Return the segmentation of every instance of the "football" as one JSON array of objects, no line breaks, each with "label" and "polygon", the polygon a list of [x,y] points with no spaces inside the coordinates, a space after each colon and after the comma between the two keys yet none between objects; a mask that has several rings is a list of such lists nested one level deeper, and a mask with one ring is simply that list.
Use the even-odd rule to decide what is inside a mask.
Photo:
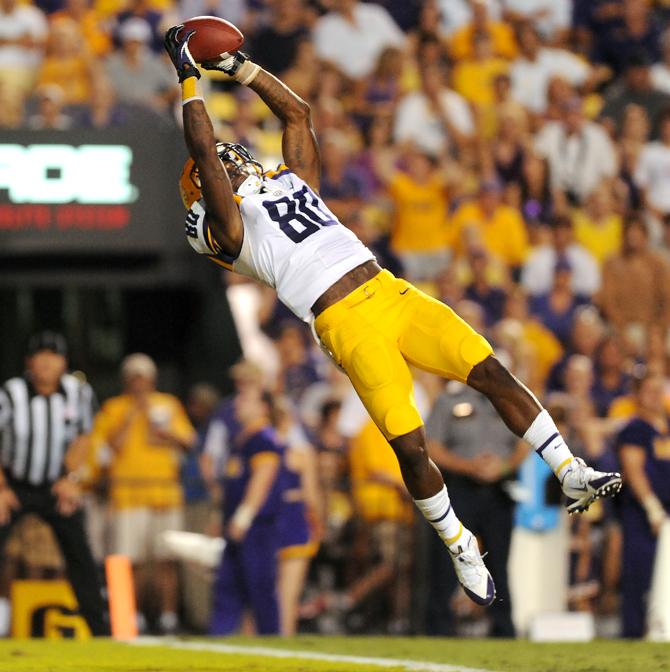
[{"label": "football", "polygon": [[197,63],[217,59],[219,55],[225,52],[232,52],[238,50],[243,43],[244,38],[241,32],[232,24],[226,20],[211,16],[199,16],[184,21],[184,31],[196,30],[189,42],[189,48],[192,56]]}]

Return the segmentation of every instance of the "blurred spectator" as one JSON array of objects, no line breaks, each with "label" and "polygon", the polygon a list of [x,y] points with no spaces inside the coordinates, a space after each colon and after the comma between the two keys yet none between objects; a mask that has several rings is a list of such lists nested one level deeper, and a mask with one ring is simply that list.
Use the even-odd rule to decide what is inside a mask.
[{"label": "blurred spectator", "polygon": [[51,23],[47,46],[46,55],[39,70],[37,81],[38,85],[54,84],[59,86],[63,93],[65,104],[70,105],[80,104],[89,100],[93,83],[98,75],[97,62],[89,56],[79,28],[73,19],[64,18]]},{"label": "blurred spectator", "polygon": [[197,16],[215,16],[226,20],[241,28],[244,32],[244,23],[246,19],[247,5],[253,6],[253,0],[249,2],[246,0],[181,0],[178,4],[177,9],[181,21]]},{"label": "blurred spectator", "polygon": [[81,108],[78,123],[84,128],[105,129],[119,127],[131,122],[130,111],[117,104],[115,92],[107,78],[103,76],[95,80],[88,105]]},{"label": "blurred spectator", "polygon": [[538,392],[544,391],[545,385],[550,373],[560,360],[563,354],[563,349],[559,341],[548,328],[530,314],[527,298],[521,289],[516,288],[508,293],[505,309],[505,318],[499,324],[495,332],[496,342],[504,341],[500,336],[509,333],[523,346],[522,353],[523,357],[522,361],[515,357],[514,348],[506,347],[507,352],[512,356],[516,371],[522,376],[521,366],[525,365],[527,370],[523,375],[531,389]]},{"label": "blurred spectator", "polygon": [[124,36],[124,24],[131,22],[135,23],[138,19],[143,21],[149,29],[147,38],[143,40],[150,49],[157,54],[163,54],[163,42],[164,34],[163,17],[161,13],[152,7],[149,0],[128,0],[126,7],[116,15],[116,24],[114,32],[114,41],[116,46],[123,46],[127,38]]},{"label": "blurred spectator", "polygon": [[519,211],[501,202],[502,185],[493,179],[481,183],[477,198],[463,204],[455,212],[452,219],[452,226],[456,249],[459,253],[463,253],[471,246],[483,246],[489,254],[506,264],[514,271],[520,269],[528,253],[528,239],[526,229]]},{"label": "blurred spectator", "polygon": [[296,635],[300,602],[310,563],[317,551],[323,530],[324,509],[320,491],[316,453],[306,436],[286,398],[278,398],[275,403],[274,424],[278,438],[285,446],[283,464],[280,477],[282,490],[277,532],[279,539],[279,557],[278,590],[281,634],[287,636]]},{"label": "blurred spectator", "polygon": [[[436,3],[439,7],[442,19],[442,26],[447,35],[450,36],[459,29],[469,24],[473,19],[474,10],[472,0],[436,0]],[[501,0],[485,0],[485,3],[488,17],[493,21],[500,21],[502,13]]]},{"label": "blurred spectator", "polygon": [[90,0],[66,0],[64,8],[49,15],[52,26],[61,21],[71,20],[75,22],[84,41],[86,54],[90,57],[100,57],[105,55],[112,47],[110,36],[103,26],[102,18],[96,9],[91,6]]},{"label": "blurred spectator", "polygon": [[583,101],[578,96],[564,102],[562,120],[547,123],[537,135],[534,142],[537,153],[548,161],[552,188],[555,198],[563,207],[579,205],[606,179],[615,177],[617,173],[617,159],[612,141],[601,126],[586,119],[583,110]]},{"label": "blurred spectator", "polygon": [[670,439],[667,413],[664,404],[664,391],[665,381],[660,375],[648,374],[636,383],[636,416],[620,431],[616,442],[625,482],[620,501],[622,514],[623,544],[622,602],[623,636],[641,638],[646,633],[646,597],[650,589],[658,535],[661,526],[670,513]]},{"label": "blurred spectator", "polygon": [[559,256],[554,267],[554,274],[553,285],[549,292],[536,294],[530,301],[530,310],[533,315],[554,333],[563,346],[568,345],[571,337],[574,317],[578,308],[588,302],[585,297],[574,293],[572,279],[573,268],[567,257]]},{"label": "blurred spectator", "polygon": [[235,398],[243,394],[259,393],[264,389],[263,371],[259,366],[250,361],[243,359],[230,368],[229,374],[235,388],[234,394],[224,399],[216,408],[209,419],[204,440],[204,450],[201,456],[200,465],[203,476],[209,487],[214,491],[218,490],[217,480],[223,472],[223,466],[226,459],[229,441],[240,432],[240,425],[236,416],[234,404]]},{"label": "blurred spectator", "polygon": [[149,107],[157,111],[166,113],[169,105],[175,98],[178,91],[173,73],[163,60],[149,51],[147,45],[152,36],[149,25],[142,19],[132,18],[124,22],[119,31],[119,36],[122,43],[121,50],[110,55],[106,62],[106,72],[119,101]]},{"label": "blurred spectator", "polygon": [[495,81],[497,77],[508,72],[509,66],[505,60],[493,54],[491,38],[487,34],[477,35],[474,41],[473,54],[457,63],[452,74],[452,82],[455,91],[480,110],[484,110],[492,105],[495,99]]},{"label": "blurred spectator", "polygon": [[479,305],[484,312],[485,326],[490,327],[502,319],[505,305],[507,298],[505,290],[501,287],[491,283],[488,276],[489,262],[486,252],[483,248],[472,247],[469,252],[468,258],[471,275],[470,283],[465,287],[464,298]]},{"label": "blurred spectator", "polygon": [[375,0],[375,4],[380,5],[386,9],[399,27],[405,32],[415,28],[419,20],[419,15],[425,0]]},{"label": "blurred spectator", "polygon": [[22,100],[30,90],[35,80],[36,71],[41,61],[48,30],[46,19],[41,11],[30,4],[21,4],[16,0],[0,0],[0,83],[9,101]]},{"label": "blurred spectator", "polygon": [[535,26],[539,32],[550,44],[563,44],[570,30],[572,18],[572,0],[504,0],[504,15],[506,19],[515,23],[527,22]]},{"label": "blurred spectator", "polygon": [[588,64],[567,50],[543,46],[539,34],[533,26],[527,23],[521,25],[517,33],[520,54],[512,63],[510,72],[512,84],[512,93],[515,99],[531,112],[539,115],[545,111],[547,103],[547,91],[550,80],[556,76],[560,76],[574,86],[584,86],[589,78],[592,70]]},{"label": "blurred spectator", "polygon": [[423,151],[433,155],[444,155],[450,150],[464,146],[471,140],[474,132],[474,125],[472,115],[466,101],[458,94],[447,87],[444,83],[444,75],[440,67],[428,66],[421,70],[422,85],[420,90],[408,94],[401,99],[397,109],[393,134],[396,143],[413,142]]},{"label": "blurred spectator", "polygon": [[228,441],[229,453],[225,461],[223,473],[223,519],[226,544],[214,586],[213,605],[209,631],[213,635],[233,634],[239,628],[245,609],[251,610],[257,634],[265,635],[279,634],[280,628],[276,583],[278,542],[277,526],[281,495],[281,485],[278,477],[283,456],[283,449],[270,425],[272,399],[269,394],[250,389],[236,396],[234,410],[240,431]]},{"label": "blurred spectator", "polygon": [[[193,386],[189,392],[187,404],[187,412],[196,430],[197,436],[194,447],[184,455],[180,470],[180,478],[184,496],[184,531],[203,534],[208,531],[212,509],[209,489],[202,474],[200,466],[209,420],[218,403],[219,397],[218,391],[210,385],[202,383]],[[202,632],[207,630],[209,611],[209,599],[211,591],[211,582],[199,569],[187,564],[182,566],[181,577],[181,590],[183,611],[186,621],[190,627]]]},{"label": "blurred spectator", "polygon": [[621,252],[606,262],[603,271],[603,282],[600,300],[601,308],[605,316],[617,330],[621,331],[633,324],[644,331],[653,325],[667,327],[670,323],[670,267],[663,256],[649,247],[647,227],[639,214],[632,214],[625,221]]},{"label": "blurred spectator", "polygon": [[[640,154],[648,141],[650,133],[650,124],[645,110],[637,105],[631,104],[626,108],[618,141],[618,148],[620,159],[620,171],[619,175],[621,182],[617,190],[619,199],[623,206],[634,210],[642,207],[642,197],[634,177]],[[622,194],[621,186],[625,185],[625,190]]]},{"label": "blurred spectator", "polygon": [[580,244],[575,242],[573,222],[569,217],[558,216],[552,221],[551,238],[550,244],[537,245],[530,253],[524,265],[521,277],[521,284],[530,295],[544,294],[550,291],[554,281],[554,274],[557,263],[561,260],[565,260],[570,264],[571,272],[571,288],[577,294],[591,296],[599,290],[601,285],[600,273],[596,262],[591,254]]},{"label": "blurred spectator", "polygon": [[[436,401],[426,424],[432,458],[441,469],[454,506],[462,517],[464,525],[480,537],[489,558],[487,565],[495,581],[498,598],[488,610],[491,621],[490,635],[497,637],[515,637],[515,631],[511,616],[512,611],[507,578],[507,563],[509,555],[514,506],[505,486],[528,453],[528,446],[516,438],[505,426],[488,400],[483,395],[462,384],[449,382],[445,391]],[[430,560],[430,598],[427,617],[429,635],[456,635],[452,603],[457,583],[455,574],[445,565],[444,545],[431,539]]]},{"label": "blurred spectator", "polygon": [[353,160],[354,153],[346,135],[340,131],[330,130],[324,136],[321,143],[322,159],[322,169],[320,194],[328,202],[328,206],[339,219],[345,222],[362,208],[366,194],[365,189],[365,183],[358,170]]},{"label": "blurred spectator", "polygon": [[493,168],[497,177],[506,188],[519,189],[524,180],[524,165],[528,154],[525,139],[523,120],[513,113],[500,111],[498,118],[498,131],[490,149]]},{"label": "blurred spectator", "polygon": [[471,20],[454,32],[449,39],[449,51],[451,58],[455,61],[472,58],[476,55],[478,41],[484,39],[491,55],[504,59],[513,59],[517,54],[516,40],[512,29],[507,23],[490,19],[487,0],[471,0]]},{"label": "blurred spectator", "polygon": [[405,37],[386,10],[379,5],[351,0],[335,0],[331,11],[317,21],[313,33],[314,44],[318,57],[335,65],[343,74],[352,79],[359,79],[369,74],[373,69],[381,52],[386,47],[391,46],[403,48]]},{"label": "blurred spectator", "polygon": [[364,132],[369,132],[371,124],[384,117],[389,118],[393,113],[400,96],[400,82],[402,74],[403,62],[402,54],[397,48],[387,47],[381,52],[375,68],[369,76],[357,82],[356,101],[356,113],[361,116],[361,122]]},{"label": "blurred spectator", "polygon": [[605,325],[594,307],[586,306],[578,310],[574,317],[571,337],[569,346],[564,352],[560,360],[556,362],[549,373],[547,381],[547,390],[552,391],[565,391],[565,381],[564,377],[566,366],[570,358],[575,354],[584,356],[591,361],[594,359],[598,346],[605,334]]},{"label": "blurred spectator", "polygon": [[80,471],[87,448],[87,434],[90,430],[95,401],[92,387],[67,373],[67,345],[62,335],[46,331],[34,335],[29,341],[25,359],[26,372],[5,382],[0,389],[0,437],[4,446],[0,474],[0,553],[14,524],[25,514],[37,514],[53,531],[64,557],[67,575],[81,611],[93,635],[98,636],[109,634],[96,567],[84,527],[84,517],[81,507]]},{"label": "blurred spectator", "polygon": [[[156,590],[160,615],[159,626],[163,632],[174,632],[177,628],[178,576],[171,555],[161,539],[161,532],[183,529],[183,494],[179,479],[180,452],[192,449],[195,439],[195,433],[183,407],[176,397],[156,391],[157,370],[154,361],[145,354],[137,353],[124,358],[121,368],[124,393],[105,402],[95,419],[93,434],[94,445],[100,450],[105,444],[113,451],[109,468],[112,518],[112,552],[128,556],[133,566],[140,610],[151,600],[150,585]],[[138,618],[142,630],[145,623],[140,611]],[[156,563],[151,575],[149,565],[152,561]]]},{"label": "blurred spectator", "polygon": [[250,51],[254,61],[274,74],[281,76],[294,62],[299,44],[308,37],[304,19],[304,0],[276,0],[270,6],[270,13],[265,24],[255,34],[251,42]]},{"label": "blurred spectator", "polygon": [[379,152],[376,157],[377,175],[385,183],[394,208],[394,215],[390,235],[391,248],[401,261],[404,272],[408,278],[418,281],[432,280],[448,265],[449,255],[446,247],[449,240],[447,187],[445,172],[434,157],[412,147],[402,155],[402,171],[395,166],[396,154]]},{"label": "blurred spectator", "polygon": [[670,30],[666,29],[661,39],[662,55],[662,61],[652,64],[650,75],[653,88],[658,90],[666,94],[670,95]]},{"label": "blurred spectator", "polygon": [[601,121],[611,129],[617,131],[621,128],[626,109],[631,105],[637,105],[644,109],[650,122],[655,138],[658,133],[658,124],[660,116],[670,105],[670,96],[653,88],[650,73],[650,62],[644,54],[635,53],[627,60],[624,76],[607,90],[604,105],[600,114]]},{"label": "blurred spectator", "polygon": [[413,545],[413,513],[410,500],[404,487],[398,463],[390,446],[374,423],[366,418],[359,429],[349,439],[349,465],[353,500],[358,520],[353,561],[356,567],[355,575],[342,598],[336,602],[340,609],[347,611],[363,608],[367,601],[368,612],[374,609],[369,598],[376,594],[378,601],[385,605],[380,625],[385,631],[399,634],[408,632],[411,594],[409,590],[410,574],[412,563],[411,549]]},{"label": "blurred spectator", "polygon": [[55,84],[46,84],[39,87],[35,92],[34,96],[36,104],[36,112],[28,117],[26,124],[28,128],[36,130],[69,130],[73,125],[74,121],[72,117],[63,110],[65,102],[63,91],[59,85]]},{"label": "blurred spectator", "polygon": [[630,377],[625,370],[625,354],[619,338],[614,335],[608,335],[600,343],[595,354],[594,367],[594,380],[591,393],[596,414],[601,417],[607,417],[611,405],[614,400],[627,394],[630,386]]},{"label": "blurred spectator", "polygon": [[309,332],[305,330],[303,325],[293,321],[282,323],[275,343],[280,357],[281,370],[277,388],[294,402],[298,403],[304,391],[313,383],[321,379],[317,361],[308,344]]},{"label": "blurred spectator", "polygon": [[659,130],[659,140],[647,143],[640,154],[634,177],[636,184],[640,188],[644,205],[648,213],[660,222],[664,216],[670,213],[670,105],[660,117],[658,122]]},{"label": "blurred spectator", "polygon": [[574,31],[574,38],[577,50],[584,55],[590,54],[598,40],[607,40],[610,36],[611,32],[621,24],[622,4],[621,0],[573,0],[573,15],[572,20]]},{"label": "blurred spectator", "polygon": [[621,22],[610,30],[597,35],[597,39],[593,57],[596,62],[604,63],[613,69],[615,75],[620,75],[634,58],[642,56],[649,63],[660,60],[660,38],[661,30],[652,13],[651,3],[646,0],[621,0]]},{"label": "blurred spectator", "polygon": [[551,221],[554,214],[554,205],[550,181],[548,162],[533,153],[526,153],[524,161],[519,192],[519,208],[532,233],[537,233],[536,226],[544,222]]},{"label": "blurred spectator", "polygon": [[[621,244],[623,225],[621,215],[615,210],[612,189],[609,183],[605,182],[593,191],[586,200],[583,207],[574,211],[572,219],[574,226],[574,236],[576,243],[588,252],[601,267],[607,259],[619,251]],[[583,287],[581,292],[591,294],[594,292],[585,292]]]}]

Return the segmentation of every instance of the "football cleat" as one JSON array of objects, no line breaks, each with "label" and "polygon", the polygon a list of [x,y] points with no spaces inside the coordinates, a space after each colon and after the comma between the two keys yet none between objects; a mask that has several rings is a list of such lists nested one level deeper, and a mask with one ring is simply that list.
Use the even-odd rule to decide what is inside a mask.
[{"label": "football cleat", "polygon": [[594,501],[602,497],[616,495],[622,488],[622,476],[616,472],[600,472],[590,467],[580,458],[574,458],[570,464],[561,482],[562,489],[568,500],[566,506],[569,513],[580,513],[586,511]]},{"label": "football cleat", "polygon": [[480,553],[476,537],[467,529],[463,528],[461,540],[455,550],[449,549],[458,580],[468,597],[477,604],[483,606],[488,606],[494,601],[496,594],[494,582],[486,566]]}]

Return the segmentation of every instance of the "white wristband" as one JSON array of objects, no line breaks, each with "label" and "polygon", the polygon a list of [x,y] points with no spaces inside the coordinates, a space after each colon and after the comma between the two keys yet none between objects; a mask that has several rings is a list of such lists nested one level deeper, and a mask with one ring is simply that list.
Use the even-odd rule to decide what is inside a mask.
[{"label": "white wristband", "polygon": [[192,96],[182,101],[182,106],[184,106],[189,103],[193,101],[199,100],[204,102],[204,99],[200,96]]},{"label": "white wristband", "polygon": [[234,77],[236,81],[245,86],[251,83],[255,78],[260,70],[260,66],[247,59],[240,67]]},{"label": "white wristband", "polygon": [[642,505],[647,513],[647,517],[651,523],[661,523],[667,514],[663,505],[656,495],[647,495],[642,502]]},{"label": "white wristband", "polygon": [[247,505],[240,505],[236,510],[231,520],[235,525],[245,530],[249,528],[253,522],[255,514],[251,507]]}]

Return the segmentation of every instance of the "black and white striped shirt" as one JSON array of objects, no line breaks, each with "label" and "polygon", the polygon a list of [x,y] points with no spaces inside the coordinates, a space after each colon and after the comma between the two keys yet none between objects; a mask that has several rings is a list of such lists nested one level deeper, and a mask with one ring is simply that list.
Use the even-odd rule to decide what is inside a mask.
[{"label": "black and white striped shirt", "polygon": [[95,403],[95,396],[90,386],[71,375],[65,374],[61,378],[58,390],[49,396],[39,395],[28,380],[23,376],[10,379],[0,388],[0,463],[8,479],[36,486],[51,484],[64,474],[64,458],[71,441],[91,429]]}]

